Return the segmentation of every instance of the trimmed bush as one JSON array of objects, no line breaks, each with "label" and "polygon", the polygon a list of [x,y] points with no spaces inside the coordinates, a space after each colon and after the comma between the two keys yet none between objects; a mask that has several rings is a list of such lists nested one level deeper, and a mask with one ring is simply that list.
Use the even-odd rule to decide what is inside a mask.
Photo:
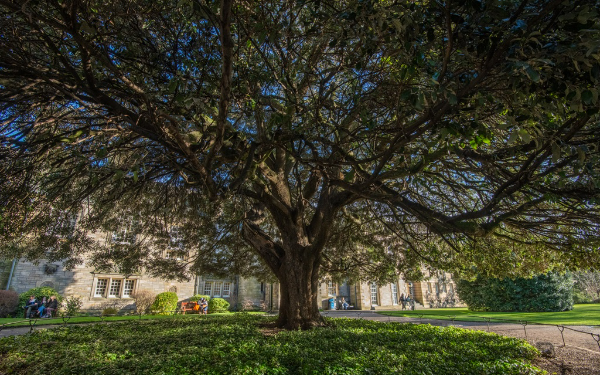
[{"label": "trimmed bush", "polygon": [[136,309],[136,313],[141,314],[149,312],[151,306],[155,300],[156,297],[154,293],[148,290],[139,290],[134,293],[130,296],[135,300]]},{"label": "trimmed bush", "polygon": [[160,315],[170,314],[172,310],[176,310],[177,306],[178,298],[177,294],[174,292],[164,292],[158,294],[150,308],[154,312],[158,313]]},{"label": "trimmed bush", "polygon": [[109,316],[116,315],[118,314],[118,310],[116,308],[112,307],[107,307],[109,308],[105,308],[102,313],[102,316]]},{"label": "trimmed bush", "polygon": [[64,298],[54,289],[49,287],[37,287],[29,290],[19,295],[19,306],[24,306],[29,299],[31,295],[34,295],[38,301],[41,301],[44,296],[47,299],[53,295],[57,298],[59,307]]},{"label": "trimmed bush", "polygon": [[551,272],[528,279],[524,278],[508,279],[510,278],[500,279],[479,277],[474,281],[459,280],[457,284],[457,291],[459,296],[467,305],[470,310],[477,311],[489,311],[508,312],[512,311],[533,312],[566,311],[573,309],[573,281],[570,273],[560,274]]},{"label": "trimmed bush", "polygon": [[0,318],[9,316],[13,314],[16,310],[19,305],[19,295],[15,292],[11,290],[0,290]]},{"label": "trimmed bush", "polygon": [[230,303],[228,302],[224,299],[220,298],[213,298],[209,300],[208,305],[208,311],[209,313],[213,313],[226,312],[230,306]]}]

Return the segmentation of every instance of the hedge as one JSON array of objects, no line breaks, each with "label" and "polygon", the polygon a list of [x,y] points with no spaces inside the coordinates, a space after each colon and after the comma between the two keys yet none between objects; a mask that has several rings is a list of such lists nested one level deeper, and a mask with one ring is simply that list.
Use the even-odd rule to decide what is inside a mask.
[{"label": "hedge", "polygon": [[153,304],[151,305],[150,310],[159,314],[167,314],[172,311],[177,309],[178,295],[174,292],[164,292],[158,294]]},{"label": "hedge", "polygon": [[534,312],[567,311],[573,309],[573,281],[570,273],[561,274],[553,272],[531,278],[502,279],[479,277],[474,281],[459,280],[457,284],[457,292],[461,300],[465,302],[470,310],[477,311],[490,311],[507,312],[511,311]]}]

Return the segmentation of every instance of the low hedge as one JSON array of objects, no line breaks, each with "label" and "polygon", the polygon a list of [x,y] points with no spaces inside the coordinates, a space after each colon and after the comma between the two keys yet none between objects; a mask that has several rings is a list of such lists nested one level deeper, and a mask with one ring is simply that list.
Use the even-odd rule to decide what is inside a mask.
[{"label": "low hedge", "polygon": [[191,316],[180,319],[140,320],[120,323],[73,326],[37,331],[30,335],[0,339],[0,373],[31,375],[41,368],[58,368],[60,373],[109,375],[116,374],[191,374],[201,372],[213,374],[385,374],[398,373],[411,375],[424,374],[541,374],[540,370],[528,363],[538,352],[523,340],[505,337],[490,333],[447,327],[341,319],[329,320],[332,324],[328,327],[304,331],[275,331],[261,327],[272,319],[241,313],[202,318]]}]

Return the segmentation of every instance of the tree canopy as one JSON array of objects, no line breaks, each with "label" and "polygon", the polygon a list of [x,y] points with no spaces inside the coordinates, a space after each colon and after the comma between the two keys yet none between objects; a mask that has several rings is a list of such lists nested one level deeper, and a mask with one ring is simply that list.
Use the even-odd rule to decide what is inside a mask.
[{"label": "tree canopy", "polygon": [[[11,248],[5,254],[33,257],[49,256],[79,261],[92,252],[97,265],[118,263],[125,269],[143,266],[159,274],[173,274],[190,265],[194,271],[204,267],[214,272],[225,263],[228,271],[258,272],[255,254],[278,279],[282,290],[280,324],[288,327],[309,326],[317,320],[316,291],[320,275],[363,275],[382,280],[399,271],[415,276],[424,264],[460,273],[523,274],[554,269],[599,266],[599,120],[600,30],[598,1],[336,1],[120,0],[111,2],[58,0],[0,1],[1,231],[6,241],[24,241],[23,233],[40,246]],[[136,217],[137,243],[107,248],[87,236],[91,229],[118,227],[122,217]],[[201,255],[187,264],[161,258],[152,251],[158,241],[165,245],[171,225],[180,228],[185,242]],[[83,210],[81,231],[72,236],[59,235],[68,213]]]}]

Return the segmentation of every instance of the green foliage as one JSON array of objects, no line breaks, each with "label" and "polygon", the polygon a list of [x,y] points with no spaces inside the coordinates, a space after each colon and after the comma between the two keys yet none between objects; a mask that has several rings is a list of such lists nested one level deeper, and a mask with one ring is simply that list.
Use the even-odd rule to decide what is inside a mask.
[{"label": "green foliage", "polygon": [[105,316],[113,316],[118,314],[119,310],[113,307],[107,307],[109,308],[105,308],[102,312],[102,315]]},{"label": "green foliage", "polygon": [[191,297],[190,296],[190,301],[196,302],[200,300],[201,298],[205,298],[208,301],[212,300],[211,299],[211,297],[207,295],[197,294],[196,294]]},{"label": "green foliage", "polygon": [[34,295],[38,301],[41,301],[44,296],[48,300],[50,296],[56,296],[59,305],[59,307],[64,298],[60,296],[57,291],[52,288],[48,287],[37,287],[29,290],[19,295],[19,306],[24,306],[29,299],[31,295]]},{"label": "green foliage", "polygon": [[64,312],[66,316],[76,316],[79,312],[82,306],[82,299],[79,297],[73,296],[69,296],[71,297],[67,297],[63,303],[64,308]]},{"label": "green foliage", "polygon": [[228,311],[230,304],[229,302],[222,298],[213,298],[209,300],[208,305],[208,312],[211,313],[216,313]]},{"label": "green foliage", "polygon": [[574,286],[574,297],[575,303],[600,303],[600,271],[580,271],[573,274],[575,283]]},{"label": "green foliage", "polygon": [[19,305],[19,296],[16,292],[9,290],[0,290],[0,318],[5,317],[14,313]]},{"label": "green foliage", "polygon": [[457,284],[457,291],[460,298],[466,303],[470,310],[477,311],[535,311],[539,312],[572,310],[573,306],[573,281],[570,273],[559,274],[554,272],[529,278],[504,279],[488,278],[480,276],[474,281],[459,280]]},{"label": "green foliage", "polygon": [[[307,331],[288,331],[265,335],[261,325],[274,320],[247,314],[202,317],[185,316],[180,319],[146,320],[119,323],[73,326],[59,329],[39,331],[32,335],[0,339],[0,371],[18,375],[30,374],[40,368],[57,368],[63,373],[92,374],[190,374],[203,371],[215,374],[388,374],[398,373],[410,375],[433,374],[466,374],[524,375],[541,374],[540,370],[528,363],[538,352],[524,341],[495,334],[452,327],[375,322],[363,320],[331,319],[331,326]],[[57,342],[62,344],[48,346],[47,342]]]},{"label": "green foliage", "polygon": [[171,314],[177,307],[178,297],[175,292],[164,292],[158,294],[155,299],[153,303],[150,307],[150,309],[153,313],[164,314]]}]

